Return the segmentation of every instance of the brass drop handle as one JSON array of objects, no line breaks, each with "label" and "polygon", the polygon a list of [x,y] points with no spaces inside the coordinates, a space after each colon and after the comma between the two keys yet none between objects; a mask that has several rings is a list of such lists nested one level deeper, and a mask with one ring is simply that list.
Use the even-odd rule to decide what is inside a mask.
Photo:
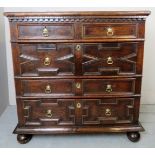
[{"label": "brass drop handle", "polygon": [[81,108],[81,103],[79,101],[76,105],[76,106],[78,109]]},{"label": "brass drop handle", "polygon": [[51,86],[50,85],[46,85],[45,92],[46,94],[50,94],[51,92]]},{"label": "brass drop handle", "polygon": [[78,51],[82,50],[81,49],[81,45],[76,45],[76,48],[74,48]]},{"label": "brass drop handle", "polygon": [[109,65],[113,64],[112,56],[111,58],[110,55],[107,59],[107,64]]},{"label": "brass drop handle", "polygon": [[45,115],[47,116],[45,117],[51,118],[52,116],[52,111],[53,110],[49,109],[47,110]]},{"label": "brass drop handle", "polygon": [[113,36],[114,33],[112,28],[110,27],[108,27],[107,30],[107,36]]},{"label": "brass drop handle", "polygon": [[109,83],[106,87],[106,92],[110,93],[111,91],[112,93],[112,87]]},{"label": "brass drop handle", "polygon": [[49,30],[45,27],[44,26],[42,33],[42,34],[44,37],[48,37],[49,36],[48,31]]},{"label": "brass drop handle", "polygon": [[105,111],[105,115],[107,116],[111,116],[111,109],[107,108]]},{"label": "brass drop handle", "polygon": [[76,84],[76,88],[79,89],[81,88],[81,85],[78,81]]},{"label": "brass drop handle", "polygon": [[44,60],[44,64],[45,66],[49,66],[51,62],[51,58],[47,57],[45,57]]}]

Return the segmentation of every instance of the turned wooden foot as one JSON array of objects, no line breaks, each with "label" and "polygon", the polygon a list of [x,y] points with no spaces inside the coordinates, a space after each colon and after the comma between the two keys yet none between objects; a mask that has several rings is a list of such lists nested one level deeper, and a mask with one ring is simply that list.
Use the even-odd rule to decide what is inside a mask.
[{"label": "turned wooden foot", "polygon": [[17,137],[17,141],[21,144],[25,144],[29,142],[31,140],[32,136],[33,135],[27,134],[18,134]]},{"label": "turned wooden foot", "polygon": [[127,135],[128,139],[133,142],[138,142],[140,139],[140,133],[138,132],[128,132]]}]

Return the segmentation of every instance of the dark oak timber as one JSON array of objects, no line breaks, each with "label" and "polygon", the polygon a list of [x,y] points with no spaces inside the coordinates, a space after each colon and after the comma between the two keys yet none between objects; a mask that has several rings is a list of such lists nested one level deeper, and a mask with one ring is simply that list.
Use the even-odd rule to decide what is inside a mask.
[{"label": "dark oak timber", "polygon": [[22,144],[29,142],[34,134],[67,134],[102,133],[121,132],[126,133],[129,140],[136,143],[140,138],[139,132],[145,130],[139,122],[139,113],[141,90],[143,63],[144,44],[145,38],[145,22],[146,18],[150,13],[150,11],[99,11],[97,12],[7,12],[3,14],[8,17],[10,25],[11,40],[14,70],[14,75],[16,90],[17,109],[18,119],[18,124],[13,133],[17,134],[17,141]]}]

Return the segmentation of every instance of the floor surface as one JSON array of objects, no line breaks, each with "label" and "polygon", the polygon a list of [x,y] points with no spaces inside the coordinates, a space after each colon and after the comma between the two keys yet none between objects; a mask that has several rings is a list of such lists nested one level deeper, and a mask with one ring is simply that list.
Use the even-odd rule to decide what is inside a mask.
[{"label": "floor surface", "polygon": [[0,118],[0,147],[7,148],[12,148],[16,147],[21,148],[139,148],[144,147],[155,148],[155,108],[150,105],[151,106],[142,106],[140,116],[140,121],[146,131],[141,133],[141,138],[139,142],[135,143],[131,142],[127,139],[126,134],[113,134],[85,135],[68,135],[64,136],[60,135],[56,135],[38,136],[40,135],[33,136],[32,140],[29,143],[25,144],[19,144],[16,139],[16,135],[12,134],[12,132],[14,129],[17,123],[16,108],[16,106],[8,106],[7,108]]}]

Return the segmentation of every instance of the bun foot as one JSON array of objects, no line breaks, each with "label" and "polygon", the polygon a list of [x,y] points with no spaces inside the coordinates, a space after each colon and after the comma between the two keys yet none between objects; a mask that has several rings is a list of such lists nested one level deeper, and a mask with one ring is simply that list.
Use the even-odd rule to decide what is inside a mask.
[{"label": "bun foot", "polygon": [[133,142],[138,142],[140,139],[140,133],[138,132],[128,132],[127,135],[128,139]]},{"label": "bun foot", "polygon": [[27,134],[18,134],[17,137],[17,141],[21,144],[25,144],[29,142],[31,140],[32,136],[33,135]]}]

